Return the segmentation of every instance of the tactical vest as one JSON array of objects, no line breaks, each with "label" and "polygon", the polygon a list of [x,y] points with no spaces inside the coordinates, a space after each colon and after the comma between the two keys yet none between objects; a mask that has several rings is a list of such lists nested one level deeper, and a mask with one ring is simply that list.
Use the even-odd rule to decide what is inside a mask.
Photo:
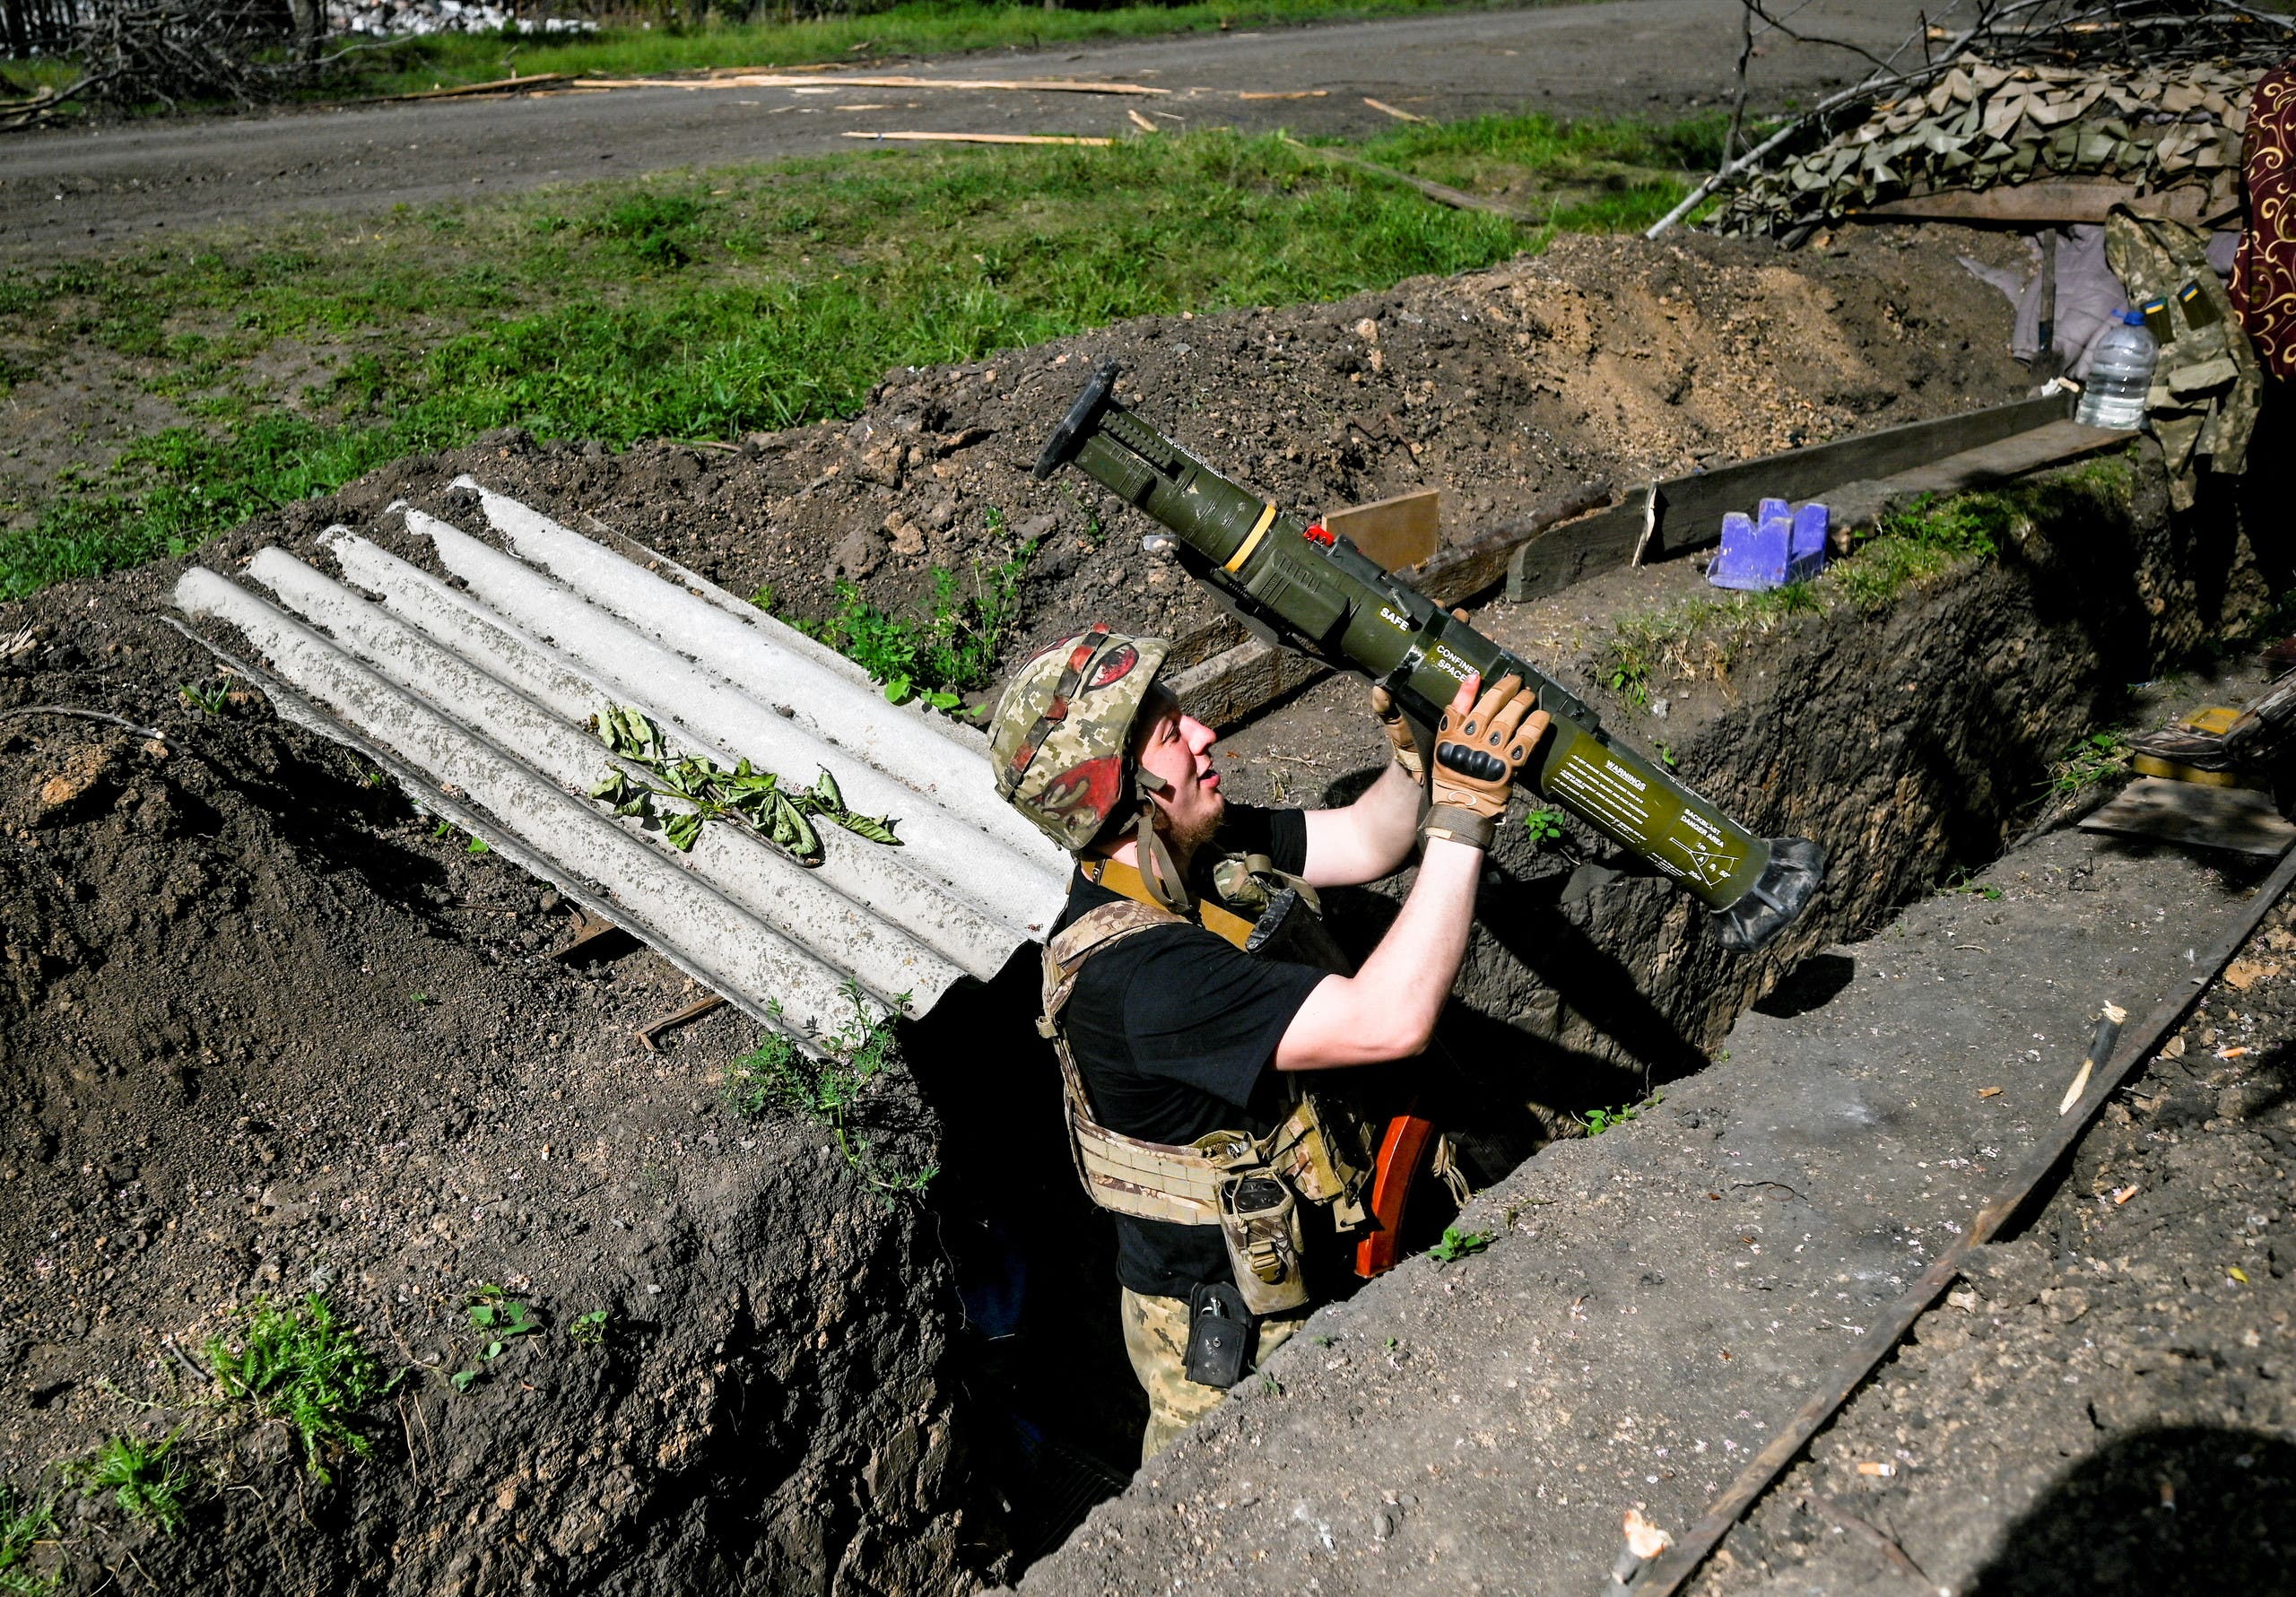
[{"label": "tactical vest", "polygon": [[1041,1033],[1052,1043],[1063,1075],[1072,1153],[1089,1200],[1115,1213],[1183,1225],[1221,1227],[1245,1305],[1257,1315],[1280,1312],[1306,1301],[1298,1203],[1326,1205],[1338,1229],[1350,1232],[1370,1223],[1363,1199],[1373,1165],[1362,1122],[1335,1101],[1290,1081],[1292,1107],[1274,1131],[1259,1138],[1241,1131],[1218,1131],[1187,1145],[1155,1143],[1111,1131],[1097,1121],[1060,1019],[1085,962],[1110,947],[1158,925],[1199,924],[1255,957],[1289,957],[1332,969],[1338,952],[1322,926],[1312,888],[1255,858],[1223,863],[1213,878],[1225,897],[1259,910],[1252,921],[1211,902],[1199,903],[1195,917],[1177,914],[1150,900],[1135,870],[1113,860],[1089,863],[1087,878],[1126,896],[1089,911],[1050,940],[1044,952]]}]

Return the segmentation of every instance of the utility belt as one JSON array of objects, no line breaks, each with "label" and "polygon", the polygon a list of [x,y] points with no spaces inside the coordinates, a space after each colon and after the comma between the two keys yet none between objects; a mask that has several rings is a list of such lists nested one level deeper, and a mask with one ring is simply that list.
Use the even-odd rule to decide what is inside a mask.
[{"label": "utility belt", "polygon": [[1155,1143],[1113,1132],[1096,1120],[1059,1019],[1085,961],[1122,941],[1161,925],[1197,923],[1250,953],[1315,955],[1320,922],[1312,888],[1275,872],[1259,856],[1223,863],[1213,877],[1224,897],[1259,910],[1253,920],[1206,901],[1193,920],[1153,903],[1134,868],[1111,860],[1087,863],[1088,878],[1126,897],[1088,912],[1049,941],[1044,955],[1042,1035],[1051,1041],[1064,1077],[1072,1151],[1088,1198],[1110,1212],[1176,1224],[1220,1227],[1243,1307],[1256,1317],[1298,1307],[1307,1301],[1300,1204],[1326,1205],[1342,1232],[1361,1228],[1370,1220],[1364,1201],[1373,1166],[1364,1124],[1335,1099],[1296,1086],[1289,1114],[1265,1136],[1220,1130],[1187,1145]]}]

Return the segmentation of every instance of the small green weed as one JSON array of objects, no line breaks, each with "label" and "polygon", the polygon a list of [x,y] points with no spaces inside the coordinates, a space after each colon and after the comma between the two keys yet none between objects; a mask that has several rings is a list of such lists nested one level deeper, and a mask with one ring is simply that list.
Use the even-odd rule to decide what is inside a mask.
[{"label": "small green weed", "polygon": [[674,269],[690,264],[703,239],[702,221],[708,207],[700,200],[689,195],[667,195],[642,190],[609,204],[587,230],[596,236],[615,240],[640,263],[649,266]]},{"label": "small green weed", "polygon": [[[897,705],[915,697],[946,714],[959,710],[963,691],[986,686],[1016,610],[1019,582],[1035,546],[1031,542],[1006,560],[987,568],[975,560],[969,593],[954,573],[941,566],[931,568],[930,619],[895,617],[869,603],[850,581],[837,585],[841,608],[826,621],[803,629],[863,666],[883,688],[887,699]],[[1002,525],[1001,514],[991,508],[991,534]]]},{"label": "small green weed", "polygon": [[300,1440],[309,1472],[322,1483],[332,1479],[326,1462],[330,1457],[367,1453],[370,1444],[360,1428],[361,1411],[395,1387],[398,1376],[386,1376],[378,1361],[361,1347],[352,1329],[341,1324],[326,1298],[312,1292],[298,1306],[277,1307],[259,1298],[242,1313],[234,1335],[208,1338],[203,1352],[226,1400],[248,1402],[262,1418],[283,1422]]},{"label": "small green weed", "polygon": [[1453,1263],[1487,1249],[1493,1239],[1490,1234],[1464,1231],[1456,1227],[1447,1227],[1439,1241],[1428,1250],[1428,1256],[1443,1265]]},{"label": "small green weed", "polygon": [[491,846],[483,838],[474,835],[467,839],[465,846],[465,853],[474,855],[485,855],[491,852]]},{"label": "small green weed", "polygon": [[65,1465],[63,1474],[66,1481],[91,1497],[108,1491],[129,1519],[171,1535],[181,1527],[185,1517],[184,1496],[191,1485],[190,1474],[174,1451],[178,1432],[155,1441],[124,1433],[108,1438],[91,1457]]},{"label": "small green weed", "polygon": [[187,683],[178,688],[179,696],[185,703],[209,715],[220,716],[225,713],[228,701],[228,688],[222,684],[207,685]]},{"label": "small green weed", "polygon": [[482,1337],[478,1365],[455,1372],[448,1379],[456,1391],[465,1393],[487,1366],[502,1357],[517,1339],[541,1334],[544,1324],[528,1304],[510,1296],[497,1283],[480,1283],[466,1295],[464,1306],[470,1326]]},{"label": "small green weed", "polygon": [[[810,789],[784,785],[775,773],[756,768],[744,757],[731,771],[705,758],[670,756],[659,728],[638,710],[611,704],[593,721],[599,736],[614,756],[645,772],[644,779],[621,768],[610,769],[590,794],[613,805],[617,814],[660,823],[665,840],[681,852],[691,851],[709,820],[738,823],[806,864],[818,864],[823,846],[809,818],[822,818],[880,845],[899,846],[889,818],[864,816],[847,808],[835,778],[824,768]],[[657,812],[657,799],[665,799],[691,807]]]},{"label": "small green weed", "polygon": [[1663,1094],[1657,1094],[1640,1103],[1605,1109],[1598,1107],[1586,1112],[1580,1118],[1585,1136],[1591,1138],[1635,1120],[1643,1110],[1655,1107],[1663,1100]]},{"label": "small green weed", "polygon": [[1999,901],[2004,896],[2003,890],[1996,886],[1985,883],[1970,883],[1961,890],[1980,897],[1988,901]]},{"label": "small green weed", "polygon": [[0,1486],[0,1593],[11,1597],[32,1597],[53,1590],[61,1583],[61,1569],[41,1575],[30,1567],[37,1547],[53,1542],[57,1533],[51,1499],[22,1497],[6,1486]]},{"label": "small green weed", "polygon": [[[876,1162],[869,1141],[852,1136],[852,1108],[885,1068],[893,1039],[892,1016],[874,1020],[859,983],[848,981],[843,988],[853,1012],[840,1030],[819,1040],[820,1055],[811,1055],[779,1032],[767,1036],[757,1048],[730,1063],[725,1088],[726,1099],[742,1116],[755,1117],[775,1109],[792,1113],[830,1129],[848,1166],[874,1188],[885,1194],[921,1193],[937,1174],[937,1165],[913,1171],[897,1171]],[[909,997],[904,994],[895,1001],[894,1014],[906,1012]],[[778,1003],[769,1011],[778,1016]]]},{"label": "small green weed", "polygon": [[431,995],[424,992],[413,992],[409,994],[409,1002],[419,1007],[431,1005],[435,1001]]},{"label": "small green weed", "polygon": [[1549,806],[1541,806],[1527,811],[1523,817],[1523,824],[1533,845],[1540,848],[1564,837],[1564,818],[1561,810]]},{"label": "small green weed", "polygon": [[1899,537],[1916,544],[1981,558],[1992,558],[2013,540],[2025,511],[2014,499],[2002,494],[1979,492],[1939,499],[1937,495],[1923,493],[1906,506],[1883,515],[1876,528],[1874,538]]},{"label": "small green weed", "polygon": [[455,829],[451,822],[441,818],[435,824],[430,835],[434,840],[442,839],[453,835]]},{"label": "small green weed", "polygon": [[610,1329],[610,1311],[602,1306],[576,1316],[568,1324],[568,1337],[578,1345],[595,1349],[603,1347],[608,1340]]},{"label": "small green weed", "polygon": [[2070,796],[2095,784],[2113,778],[2125,771],[2130,740],[2126,732],[2114,730],[2092,733],[2075,743],[2071,751],[2053,767],[2048,787],[2058,796]]}]

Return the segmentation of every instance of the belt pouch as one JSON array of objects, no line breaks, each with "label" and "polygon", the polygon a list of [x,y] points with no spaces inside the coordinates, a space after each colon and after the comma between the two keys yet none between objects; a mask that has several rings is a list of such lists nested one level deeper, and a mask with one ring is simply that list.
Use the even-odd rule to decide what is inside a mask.
[{"label": "belt pouch", "polygon": [[1189,1332],[1184,1358],[1184,1374],[1190,1382],[1223,1390],[1233,1386],[1242,1378],[1256,1329],[1241,1294],[1227,1283],[1201,1282],[1192,1289],[1188,1299]]},{"label": "belt pouch", "polygon": [[1252,1314],[1265,1315],[1295,1308],[1307,1302],[1307,1292],[1300,1256],[1303,1250],[1295,1196],[1289,1186],[1264,1165],[1223,1175],[1219,1185],[1220,1225],[1237,1286]]}]

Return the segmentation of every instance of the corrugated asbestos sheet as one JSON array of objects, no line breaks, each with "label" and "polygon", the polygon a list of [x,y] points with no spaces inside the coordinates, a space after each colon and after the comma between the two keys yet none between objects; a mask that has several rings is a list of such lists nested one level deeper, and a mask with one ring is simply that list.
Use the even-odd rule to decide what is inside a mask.
[{"label": "corrugated asbestos sheet", "polygon": [[[463,477],[503,549],[409,508],[406,526],[432,543],[452,586],[340,526],[322,535],[315,566],[274,546],[254,556],[241,583],[201,568],[185,573],[175,597],[210,646],[267,685],[283,714],[361,750],[395,774],[420,801],[634,934],[756,1018],[802,1037],[835,1030],[852,1018],[845,984],[857,982],[877,1013],[908,995],[909,1013],[924,1013],[961,975],[991,978],[1022,942],[1041,940],[1061,904],[1067,858],[995,796],[983,733],[915,707],[891,706],[857,665],[665,559],[624,540],[613,549]],[[637,707],[663,728],[674,753],[752,762],[802,786],[827,768],[855,811],[892,816],[901,846],[890,847],[824,826],[822,864],[811,869],[734,824],[709,824],[690,854],[587,794],[613,763],[587,723],[610,703]],[[256,658],[239,658],[217,622],[237,629]]]}]

